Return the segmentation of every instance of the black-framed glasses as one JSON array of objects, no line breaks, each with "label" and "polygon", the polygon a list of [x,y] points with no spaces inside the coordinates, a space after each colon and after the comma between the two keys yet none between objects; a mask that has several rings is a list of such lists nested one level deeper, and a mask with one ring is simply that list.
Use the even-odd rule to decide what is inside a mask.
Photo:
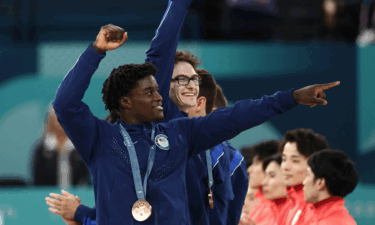
[{"label": "black-framed glasses", "polygon": [[203,82],[202,81],[201,77],[197,76],[194,76],[190,78],[186,76],[181,76],[177,77],[173,79],[170,80],[173,81],[178,81],[178,84],[181,85],[188,85],[190,82],[190,80],[193,81],[194,84],[198,86],[199,85]]}]

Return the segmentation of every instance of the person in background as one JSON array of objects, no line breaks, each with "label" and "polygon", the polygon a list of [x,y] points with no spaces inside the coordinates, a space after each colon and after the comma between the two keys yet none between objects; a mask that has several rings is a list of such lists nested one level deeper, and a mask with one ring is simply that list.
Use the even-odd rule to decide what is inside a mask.
[{"label": "person in background", "polygon": [[262,168],[264,160],[273,155],[277,153],[278,147],[278,140],[266,140],[268,141],[263,141],[252,146],[242,148],[242,151],[251,151],[253,155],[253,160],[251,165],[247,170],[249,177],[249,184],[248,191],[245,203],[246,208],[245,206],[242,210],[242,216],[241,221],[242,223],[246,222],[248,218],[247,215],[253,211],[254,207],[260,203],[262,199],[264,199],[263,193],[261,189],[262,185],[262,181],[264,180],[265,176],[264,172]]},{"label": "person in background", "polygon": [[312,154],[308,161],[308,166],[306,172],[306,176],[303,182],[304,186],[304,198],[306,202],[311,204],[301,213],[300,219],[293,220],[294,224],[309,225],[328,225],[332,224],[349,225],[356,225],[355,221],[344,206],[345,201],[344,197],[353,192],[357,185],[359,180],[354,164],[346,154],[339,150],[333,150],[327,149],[322,151]]},{"label": "person in background", "polygon": [[[250,211],[252,206],[252,204],[255,199],[254,193],[255,193],[257,189],[252,189],[249,184],[247,187],[247,188],[243,207],[241,211],[241,221],[245,222],[245,219]],[[253,149],[252,149],[248,147],[241,147],[240,150],[241,153],[244,157],[246,164],[246,175],[248,178],[249,180],[248,170],[252,163],[253,157]]]},{"label": "person in background", "polygon": [[284,178],[284,183],[287,187],[288,197],[294,204],[290,206],[288,210],[281,212],[278,216],[278,221],[280,225],[288,224],[286,225],[291,225],[296,214],[298,216],[300,210],[307,206],[307,204],[304,199],[303,185],[302,183],[306,176],[306,170],[308,166],[307,161],[308,163],[309,157],[314,153],[329,148],[329,144],[325,137],[317,133],[310,129],[300,128],[288,131],[287,131],[279,145],[278,151],[282,156],[282,160],[281,167]]},{"label": "person in background", "polygon": [[282,158],[280,154],[275,154],[268,158],[263,162],[262,168],[265,174],[265,177],[262,182],[262,190],[264,198],[260,199],[260,204],[257,204],[253,209],[251,214],[249,214],[249,218],[257,225],[277,225],[278,223],[277,218],[274,216],[288,208],[289,201],[287,201],[287,194],[282,173],[280,166],[281,164]]},{"label": "person in background", "polygon": [[[229,204],[227,210],[227,224],[231,225],[232,224],[238,225],[241,216],[241,212],[244,205],[246,195],[248,187],[247,162],[241,153],[235,148],[231,145],[229,141],[225,141],[224,144],[224,155],[229,155],[230,165],[230,181],[232,188],[233,195],[233,199],[229,201]],[[215,102],[212,111],[228,106],[228,102],[221,87],[217,84],[217,92]],[[216,215],[210,211],[210,222],[214,222],[213,218],[214,218],[218,215]]]},{"label": "person in background", "polygon": [[54,110],[51,106],[46,117],[44,134],[34,147],[33,154],[33,162],[32,166],[33,174],[33,182],[35,186],[48,185],[59,185],[63,187],[67,187],[73,185],[85,185],[89,184],[89,173],[88,169],[72,143],[57,120],[57,118]]}]

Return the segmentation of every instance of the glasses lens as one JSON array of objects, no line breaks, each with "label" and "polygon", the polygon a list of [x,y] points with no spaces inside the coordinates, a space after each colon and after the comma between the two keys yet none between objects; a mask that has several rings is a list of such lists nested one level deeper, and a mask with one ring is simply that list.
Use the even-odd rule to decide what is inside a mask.
[{"label": "glasses lens", "polygon": [[185,78],[180,78],[178,79],[179,85],[187,85],[189,81],[189,79]]}]

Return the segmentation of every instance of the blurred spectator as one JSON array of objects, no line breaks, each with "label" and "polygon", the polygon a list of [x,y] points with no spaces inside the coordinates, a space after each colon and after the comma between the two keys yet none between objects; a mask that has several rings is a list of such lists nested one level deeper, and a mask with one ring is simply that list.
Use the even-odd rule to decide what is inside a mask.
[{"label": "blurred spectator", "polygon": [[21,41],[23,40],[23,36],[24,24],[23,25],[21,10],[22,12],[23,1],[21,0],[14,0],[13,5],[14,11],[14,15],[13,32],[12,39],[15,41]]},{"label": "blurred spectator", "polygon": [[47,116],[45,124],[45,130],[42,138],[36,144],[33,151],[33,173],[34,185],[59,185],[65,187],[72,185],[88,184],[89,176],[89,172],[86,166],[71,142],[58,122],[56,115],[52,107],[50,107],[50,110]]},{"label": "blurred spectator", "polygon": [[[17,42],[24,41],[26,37],[27,41],[35,41],[36,33],[36,28],[37,6],[37,0],[30,0],[26,1],[20,0],[14,0],[13,3],[13,7],[11,7],[14,18],[12,39]],[[23,21],[23,17],[24,19],[25,17],[23,14],[24,10],[22,9],[27,6],[27,11],[26,9],[27,14],[26,19],[27,17],[27,21]],[[2,4],[1,0],[0,1],[0,9]]]},{"label": "blurred spectator", "polygon": [[12,15],[13,13],[13,6],[11,5],[5,5],[2,0],[0,0],[0,14],[7,14]]},{"label": "blurred spectator", "polygon": [[359,31],[359,4],[349,4],[348,1],[338,0],[324,0],[322,5],[323,13],[323,19],[320,33],[320,37],[324,40],[335,41],[355,41]]},{"label": "blurred spectator", "polygon": [[369,4],[365,3],[361,5],[360,16],[360,25],[359,30],[360,28],[360,33],[358,36],[357,40],[357,44],[362,47],[364,47],[374,43],[375,37],[375,16],[374,12],[375,6],[375,1],[371,0]]}]

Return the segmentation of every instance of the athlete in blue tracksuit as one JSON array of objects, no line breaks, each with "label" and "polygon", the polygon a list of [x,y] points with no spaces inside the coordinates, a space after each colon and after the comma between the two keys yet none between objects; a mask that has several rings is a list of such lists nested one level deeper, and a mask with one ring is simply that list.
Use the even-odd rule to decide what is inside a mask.
[{"label": "athlete in blue tracksuit", "polygon": [[[147,53],[147,57],[146,61],[153,62],[158,69],[158,75],[156,79],[159,85],[160,93],[163,98],[165,121],[175,118],[183,117],[187,115],[179,110],[169,99],[169,94],[170,80],[172,76],[174,64],[174,59],[182,24],[188,10],[191,0],[185,1],[170,1],[161,23],[151,44],[151,48]],[[186,174],[188,199],[191,223],[200,225],[209,224],[208,201],[207,196],[208,190],[207,185],[208,181],[208,177],[205,152],[198,156],[191,157],[187,164]],[[218,146],[210,149],[214,184],[212,187],[214,202],[214,211],[219,213],[214,219],[222,221],[215,224],[226,224],[226,218],[219,215],[227,213],[216,209],[223,202],[228,202],[232,192],[230,181],[228,186],[230,165],[229,154],[224,155],[223,147]],[[75,216],[76,221],[83,222],[83,217],[88,217],[92,220],[95,220],[95,214],[91,208],[81,205],[77,210]]]},{"label": "athlete in blue tracksuit", "polygon": [[[292,95],[292,90],[284,92],[279,92],[271,96],[265,96],[259,100],[246,100],[237,102],[234,106],[219,109],[205,117],[176,119],[165,123],[140,123],[132,125],[121,122],[122,126],[127,130],[135,144],[142,176],[146,169],[148,152],[150,147],[155,141],[150,139],[151,127],[156,126],[156,135],[164,134],[168,139],[170,149],[166,151],[157,147],[153,169],[148,180],[147,194],[146,198],[153,207],[153,212],[150,218],[141,224],[190,224],[187,200],[185,176],[186,163],[189,158],[237,135],[242,131],[262,123],[273,116],[283,113],[296,105]],[[138,224],[131,215],[131,209],[137,198],[127,150],[123,144],[123,139],[116,124],[111,124],[94,116],[87,105],[81,101],[89,85],[90,80],[101,60],[106,56],[98,54],[90,45],[64,79],[56,93],[53,105],[60,123],[89,168],[92,175],[96,201],[96,220],[98,224]]]},{"label": "athlete in blue tracksuit", "polygon": [[246,163],[241,153],[228,142],[225,142],[229,149],[231,161],[230,168],[231,182],[234,195],[234,199],[229,202],[229,206],[227,220],[227,225],[238,225],[241,215],[246,195],[248,188],[248,177]]},{"label": "athlete in blue tracksuit", "polygon": [[[152,62],[158,69],[158,74],[156,77],[160,90],[159,92],[163,98],[163,102],[165,122],[175,118],[180,118],[185,116],[171,100],[169,94],[171,80],[175,63],[175,55],[177,48],[180,32],[184,19],[189,7],[179,7],[177,4],[181,5],[183,1],[170,1],[169,4],[175,4],[175,8],[169,7],[166,12],[153,40],[152,40],[150,49],[147,52],[147,57],[146,62]],[[208,176],[206,160],[206,155],[204,152],[196,156],[192,156],[187,163],[186,170],[187,192],[191,224],[204,225],[210,224],[209,212],[208,197]],[[217,210],[220,202],[226,202],[232,197],[231,184],[227,181],[231,178],[229,173],[230,167],[229,156],[224,154],[223,148],[218,145],[210,149],[212,165],[212,171],[214,183],[212,187],[214,206],[214,211],[219,211],[218,216],[225,213]],[[226,217],[218,217],[221,222],[216,224],[226,224]],[[177,7],[186,9],[184,12],[178,12]],[[186,6],[190,5],[191,0],[185,2]]]}]

